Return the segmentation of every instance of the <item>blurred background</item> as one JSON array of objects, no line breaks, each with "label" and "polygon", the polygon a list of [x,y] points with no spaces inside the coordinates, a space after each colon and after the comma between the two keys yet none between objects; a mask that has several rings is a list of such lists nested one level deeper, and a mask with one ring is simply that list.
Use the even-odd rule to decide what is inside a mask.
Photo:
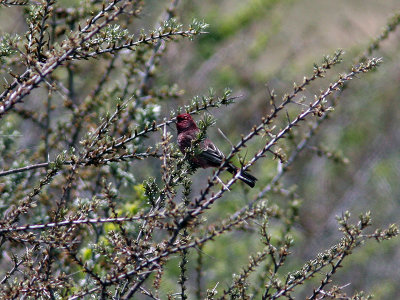
[{"label": "blurred background", "polygon": [[[219,128],[236,144],[240,135],[248,132],[252,125],[270,110],[266,83],[278,96],[291,92],[293,82],[301,83],[303,76],[310,76],[314,62],[319,64],[324,55],[331,55],[339,48],[345,51],[344,62],[328,74],[326,80],[319,81],[306,91],[304,95],[311,100],[341,73],[348,71],[359,55],[363,53],[371,41],[379,35],[393,13],[400,9],[398,1],[293,1],[273,1],[252,0],[248,1],[189,1],[181,7],[182,17],[189,21],[192,17],[203,18],[209,25],[208,34],[185,44],[185,49],[180,43],[171,46],[162,64],[166,82],[172,81],[185,90],[187,97],[203,93],[210,87],[220,90],[227,86],[232,88],[235,95],[242,95],[235,106],[214,113]],[[348,209],[355,217],[367,211],[372,211],[373,226],[383,226],[400,220],[400,132],[398,128],[400,117],[399,95],[400,87],[400,33],[398,29],[384,41],[380,50],[372,54],[377,57],[382,57],[384,63],[373,73],[351,82],[340,98],[339,103],[329,119],[323,122],[309,146],[316,146],[338,153],[348,159],[348,164],[339,164],[325,157],[320,157],[310,149],[305,150],[284,178],[283,183],[286,188],[295,188],[302,202],[294,246],[288,268],[302,266],[303,262],[332,245],[332,241],[340,238],[335,217]],[[376,299],[394,299],[400,296],[398,282],[400,278],[400,243],[398,239],[383,244],[371,243],[358,250],[357,254],[350,258],[337,276],[335,283],[340,286],[352,282],[345,290],[350,294],[362,290],[375,295]],[[276,167],[263,160],[254,170],[257,177],[262,178],[256,187],[261,188],[276,171]],[[221,256],[247,258],[240,253],[250,251],[252,243],[244,243],[243,249],[231,249],[232,253],[219,253],[217,249],[208,254],[215,257],[204,258],[211,264]],[[229,195],[216,204],[225,211],[233,199],[244,205],[241,200]],[[235,240],[242,241],[247,238],[247,234],[229,236],[220,243],[231,243]],[[219,146],[230,148],[215,130],[209,130],[214,139],[220,139]],[[266,197],[270,203],[282,205],[280,196],[270,195]],[[311,294],[307,284],[299,295],[300,299]],[[232,264],[219,267],[228,272]],[[219,274],[207,274],[217,281]]]},{"label": "blurred background", "polygon": [[[325,55],[332,55],[338,49],[345,50],[344,61],[327,74],[326,78],[311,85],[303,94],[310,101],[339,77],[339,73],[346,73],[366,49],[372,40],[380,34],[392,15],[400,10],[399,1],[347,0],[326,1],[316,0],[241,0],[217,1],[206,0],[202,1],[182,1],[178,7],[176,18],[187,25],[193,18],[203,19],[209,24],[208,33],[189,41],[185,40],[178,43],[169,43],[160,63],[161,72],[153,80],[160,86],[175,83],[184,93],[183,97],[161,103],[160,118],[169,114],[170,110],[186,105],[193,96],[207,94],[210,87],[220,95],[225,87],[230,87],[238,98],[235,105],[208,111],[217,119],[217,126],[209,129],[209,134],[220,148],[227,153],[231,145],[216,131],[219,127],[234,144],[270,111],[268,88],[275,91],[278,101],[283,95],[292,91],[293,82],[300,84],[305,76],[311,76],[314,63],[320,63]],[[349,209],[355,219],[360,214],[371,210],[374,228],[400,222],[400,131],[398,127],[400,118],[400,29],[386,38],[373,56],[383,58],[383,63],[377,70],[352,81],[338,99],[338,104],[328,119],[321,124],[316,134],[281,181],[282,187],[293,190],[301,202],[298,220],[293,233],[295,243],[285,267],[287,271],[300,268],[305,262],[339,241],[341,235],[337,229],[336,216]],[[381,244],[370,242],[344,262],[344,266],[335,277],[335,284],[340,286],[352,282],[343,290],[350,294],[362,290],[375,295],[375,299],[395,299],[400,296],[400,241],[398,238]],[[239,267],[245,265],[249,254],[261,248],[256,232],[242,230],[224,236],[202,249],[204,264],[203,281],[206,288],[213,288],[218,282],[223,290],[229,283],[231,274],[239,271]],[[238,188],[217,201],[214,208],[204,217],[211,221],[226,216],[242,207],[267,185],[277,172],[278,162],[268,157],[252,167],[252,173],[260,179],[254,190]],[[0,9],[0,31],[12,33],[26,31],[20,8]],[[153,29],[166,5],[165,1],[146,1],[144,17],[132,25],[131,32],[143,27]],[[158,160],[152,164],[144,163],[140,166],[143,171],[135,175],[138,183],[157,172]],[[26,145],[35,147],[36,137],[30,125],[25,123],[20,129]],[[205,183],[211,170],[200,170],[194,178],[194,195]],[[286,198],[276,193],[268,193],[265,197],[269,204],[285,207]],[[85,81],[76,81],[76,87],[82,100],[93,87]],[[86,70],[87,76],[98,77],[106,62],[100,62]],[[306,284],[295,293],[300,299],[311,294],[310,284]],[[168,272],[178,273],[179,258],[168,265]],[[324,155],[318,155],[317,148],[337,155],[339,162]],[[163,282],[165,291],[169,291],[176,283],[167,279]],[[271,223],[271,235],[278,234],[281,228]],[[260,144],[256,142],[249,146],[248,153],[254,152]],[[280,146],[290,154],[289,143]],[[29,98],[40,97],[40,92],[35,92]],[[118,76],[118,70],[114,70],[114,76]],[[190,280],[194,280],[194,274],[190,274]]]},{"label": "blurred background", "polygon": [[[182,16],[188,20],[193,17],[202,18],[210,24],[209,33],[191,42],[186,42],[184,52],[180,43],[171,46],[163,65],[165,81],[172,80],[185,90],[188,97],[203,93],[209,86],[219,90],[227,86],[231,87],[236,95],[242,95],[235,107],[215,112],[217,126],[227,134],[232,141],[237,142],[240,134],[246,133],[257,120],[269,111],[267,85],[280,96],[291,91],[293,82],[301,83],[303,76],[310,76],[314,63],[319,63],[324,55],[332,55],[339,47],[345,51],[344,62],[328,74],[326,80],[319,81],[306,91],[304,95],[311,100],[341,73],[345,73],[365,50],[371,41],[379,35],[391,16],[400,9],[398,1],[293,1],[251,1],[203,1],[196,4],[192,0],[182,6]],[[306,149],[284,178],[283,183],[286,187],[294,187],[302,202],[297,227],[298,233],[292,253],[298,260],[290,260],[290,265],[300,267],[303,261],[312,258],[320,251],[327,248],[340,237],[335,217],[348,210],[355,216],[371,210],[374,227],[400,222],[400,131],[398,127],[400,118],[399,94],[400,90],[400,33],[397,29],[372,56],[383,58],[383,64],[373,73],[351,82],[340,98],[339,103],[329,119],[323,123],[309,145],[321,147],[338,153],[348,159],[348,164],[338,164],[325,157],[320,157],[311,149]],[[337,276],[336,285],[352,284],[344,289],[350,293],[361,290],[374,294],[376,299],[394,299],[400,296],[398,282],[400,278],[400,243],[398,239],[383,244],[371,243],[358,250],[357,254],[350,258]],[[262,178],[257,187],[264,185],[276,170],[264,161],[255,167],[257,176]],[[267,201],[281,205],[279,196],[269,194]],[[225,209],[232,197],[228,197],[217,204]],[[310,289],[305,286],[300,298],[310,295]],[[219,146],[230,148],[220,136]],[[247,235],[231,237],[242,241]],[[227,257],[241,256],[230,252]],[[233,242],[229,238],[221,243]],[[213,255],[223,255],[217,251]]]}]

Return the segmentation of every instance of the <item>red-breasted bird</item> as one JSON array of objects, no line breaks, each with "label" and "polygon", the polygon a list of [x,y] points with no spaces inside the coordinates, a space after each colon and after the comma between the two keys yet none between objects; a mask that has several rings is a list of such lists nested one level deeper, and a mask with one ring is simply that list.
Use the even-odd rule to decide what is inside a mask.
[{"label": "red-breasted bird", "polygon": [[[178,145],[182,153],[185,154],[187,149],[192,146],[192,141],[196,140],[200,131],[190,114],[185,113],[177,116],[176,128],[177,128],[178,135],[177,139]],[[219,167],[224,159],[224,154],[214,145],[212,141],[207,138],[200,142],[199,147],[202,151],[201,153],[190,158],[190,161],[194,166],[203,168],[214,167]],[[253,188],[257,179],[246,171],[242,171],[238,178],[248,185]],[[226,166],[227,171],[235,175],[239,169],[229,162]]]}]

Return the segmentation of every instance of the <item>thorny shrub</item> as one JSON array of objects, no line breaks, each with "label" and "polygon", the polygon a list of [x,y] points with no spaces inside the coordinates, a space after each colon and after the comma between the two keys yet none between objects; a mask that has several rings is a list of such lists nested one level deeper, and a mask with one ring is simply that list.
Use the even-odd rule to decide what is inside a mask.
[{"label": "thorny shrub", "polygon": [[[26,32],[20,35],[3,33],[0,39],[0,59],[2,76],[7,82],[0,95],[1,142],[0,257],[0,299],[86,299],[173,298],[241,299],[260,298],[264,299],[291,298],[298,287],[315,276],[321,279],[310,293],[310,299],[334,298],[347,299],[368,298],[362,293],[347,297],[341,287],[330,283],[348,255],[357,255],[353,250],[371,238],[380,242],[398,235],[397,226],[365,232],[372,222],[369,213],[362,215],[357,223],[350,222],[348,211],[338,218],[342,239],[297,270],[282,269],[294,244],[293,229],[301,203],[294,192],[285,190],[278,184],[290,165],[297,159],[319,127],[338,103],[343,88],[355,77],[361,78],[381,64],[381,59],[371,57],[375,49],[399,25],[400,17],[396,16],[353,66],[311,99],[304,98],[302,92],[341,62],[343,52],[339,51],[323,59],[301,83],[295,84],[292,91],[280,98],[270,90],[269,101],[270,112],[248,129],[248,133],[232,143],[225,160],[236,160],[242,171],[273,158],[281,167],[268,178],[259,178],[253,199],[247,194],[249,204],[215,220],[206,220],[207,212],[214,209],[215,203],[237,189],[247,189],[238,182],[239,172],[223,182],[220,178],[224,167],[216,168],[200,192],[194,195],[191,177],[196,172],[179,151],[171,133],[176,115],[181,112],[193,114],[234,105],[236,97],[228,90],[196,98],[169,114],[162,110],[162,103],[182,97],[182,91],[175,85],[164,86],[157,82],[157,68],[168,44],[206,34],[207,25],[195,19],[191,24],[181,24],[175,13],[178,1],[167,2],[158,27],[154,31],[132,29],[137,19],[147,17],[141,13],[145,1],[125,0],[103,1],[80,1],[80,5],[67,7],[55,0],[27,1],[1,0],[2,9],[19,8],[26,21]],[[261,239],[259,252],[251,254],[247,265],[237,267],[237,272],[225,287],[206,275],[213,271],[202,266],[204,248],[230,232],[239,230],[256,231]],[[287,204],[280,206],[268,204],[268,192],[283,194]],[[281,148],[282,139],[298,135],[298,142],[292,147]],[[204,131],[215,122],[208,116],[199,122]],[[261,146],[250,154],[242,150],[255,141]],[[285,227],[279,235],[271,233],[275,225]],[[179,271],[171,270],[170,264],[179,265]],[[79,90],[91,89],[86,95]],[[153,159],[149,166],[143,163]],[[220,263],[229,265],[229,259]]]}]

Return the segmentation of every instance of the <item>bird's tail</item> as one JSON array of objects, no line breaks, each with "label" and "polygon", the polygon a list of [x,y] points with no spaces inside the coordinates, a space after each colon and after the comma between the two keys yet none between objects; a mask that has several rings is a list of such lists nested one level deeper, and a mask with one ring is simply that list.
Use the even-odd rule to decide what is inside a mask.
[{"label": "bird's tail", "polygon": [[[245,171],[242,171],[239,176],[238,178],[242,181],[248,185],[252,188],[255,186],[255,182],[257,181],[257,178]],[[230,173],[234,174],[236,173],[238,169],[234,166],[230,164],[227,169]]]}]

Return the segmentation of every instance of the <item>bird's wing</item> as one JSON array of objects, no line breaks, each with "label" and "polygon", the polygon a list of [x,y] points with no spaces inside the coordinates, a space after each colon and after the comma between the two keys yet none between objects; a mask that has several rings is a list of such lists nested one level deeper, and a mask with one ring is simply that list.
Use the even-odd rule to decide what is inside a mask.
[{"label": "bird's wing", "polygon": [[220,165],[224,156],[224,155],[211,141],[207,139],[204,142],[203,152],[199,155],[203,158],[208,160],[208,162],[209,162],[216,165]]}]

